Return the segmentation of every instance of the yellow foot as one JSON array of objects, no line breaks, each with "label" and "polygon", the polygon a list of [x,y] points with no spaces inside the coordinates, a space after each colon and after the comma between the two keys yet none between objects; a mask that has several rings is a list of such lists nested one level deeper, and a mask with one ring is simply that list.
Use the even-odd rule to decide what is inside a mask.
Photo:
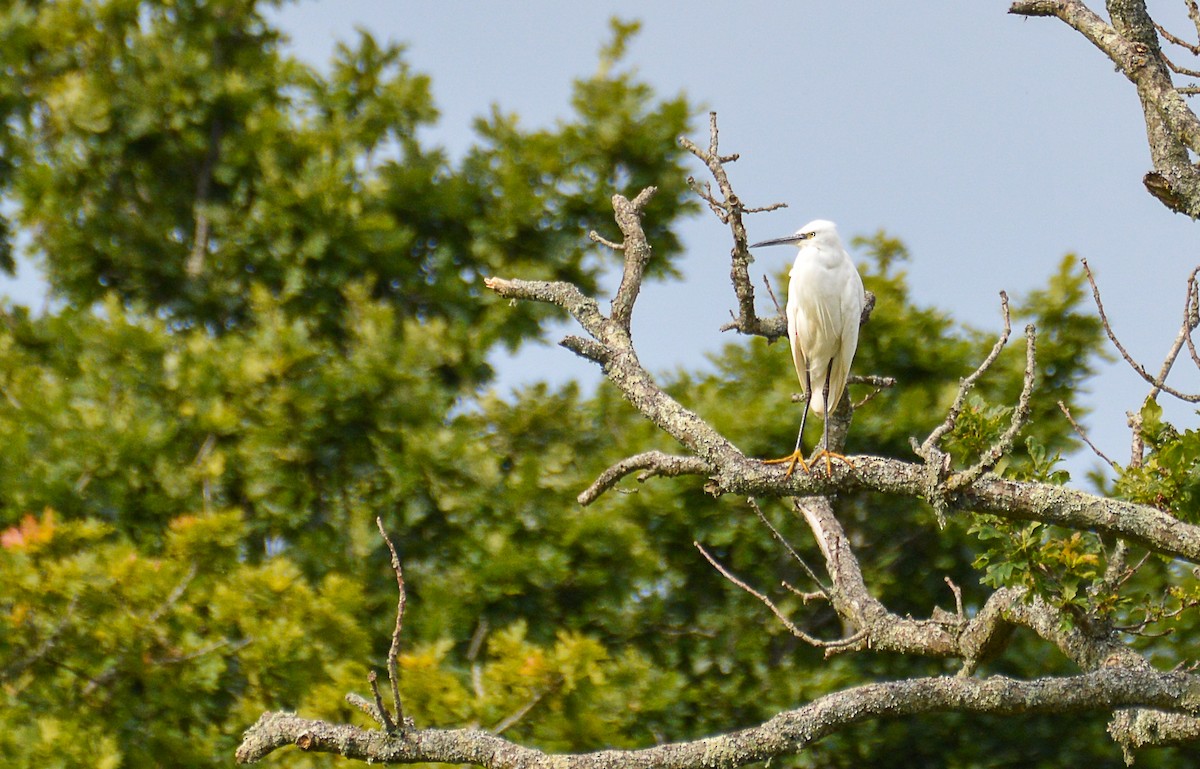
[{"label": "yellow foot", "polygon": [[827,476],[832,474],[831,460],[835,459],[839,460],[845,464],[851,469],[855,469],[854,463],[847,457],[841,454],[822,449],[814,457],[814,459],[824,458],[827,470]]},{"label": "yellow foot", "polygon": [[779,464],[788,463],[788,468],[785,476],[785,480],[789,479],[798,463],[806,473],[812,471],[809,465],[806,461],[801,451],[798,450],[785,457],[774,459],[763,460],[763,464]]}]

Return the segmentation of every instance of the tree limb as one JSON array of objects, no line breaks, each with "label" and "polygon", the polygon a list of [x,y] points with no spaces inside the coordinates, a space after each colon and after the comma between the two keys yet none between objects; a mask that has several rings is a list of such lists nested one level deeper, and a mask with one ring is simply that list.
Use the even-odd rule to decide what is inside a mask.
[{"label": "tree limb", "polygon": [[806,706],[779,714],[763,724],[725,735],[634,750],[607,750],[584,754],[552,755],[522,746],[481,730],[416,729],[394,734],[302,718],[289,712],[266,712],[244,735],[236,756],[240,763],[255,763],[279,748],[292,744],[305,751],[337,754],[347,758],[373,762],[406,763],[434,762],[476,765],[492,769],[607,769],[614,766],[635,768],[680,769],[702,766],[712,769],[729,769],[778,756],[796,754],[825,737],[867,720],[943,712],[958,712],[1004,715],[1020,714],[1105,712],[1124,707],[1150,707],[1175,712],[1195,713],[1200,704],[1200,678],[1184,673],[1163,673],[1112,668],[1071,676],[1018,681],[999,676],[983,680],[958,677],[932,677],[863,685],[821,697]]},{"label": "tree limb", "polygon": [[710,114],[710,141],[706,150],[682,136],[679,143],[704,163],[716,181],[722,199],[715,198],[707,185],[702,188],[689,178],[692,187],[724,224],[730,227],[734,244],[731,253],[731,280],[738,303],[738,316],[721,330],[737,330],[745,334],[760,335],[771,340],[787,335],[786,322],[782,313],[767,319],[759,318],[755,308],[755,293],[749,274],[749,265],[754,260],[750,253],[743,215],[747,213],[775,210],[787,206],[782,203],[756,209],[748,209],[734,192],[724,167],[724,163],[736,160],[738,155],[719,155],[716,112]]},{"label": "tree limb", "polygon": [[1009,12],[1018,15],[1056,17],[1080,33],[1109,58],[1120,72],[1136,87],[1146,124],[1147,138],[1154,169],[1142,178],[1147,190],[1171,210],[1196,218],[1200,213],[1200,171],[1191,161],[1189,153],[1200,151],[1200,120],[1188,105],[1181,90],[1175,87],[1160,48],[1154,24],[1141,0],[1110,0],[1106,3],[1112,24],[1105,21],[1080,0],[1019,0],[1010,6]]},{"label": "tree limb", "polygon": [[643,471],[638,476],[637,480],[641,482],[655,476],[673,477],[683,475],[705,475],[710,469],[710,465],[695,457],[669,455],[659,451],[649,451],[624,459],[605,470],[592,485],[578,495],[577,500],[580,505],[587,506],[593,502],[625,476],[639,470]]},{"label": "tree limb", "polygon": [[648,187],[631,201],[620,195],[614,195],[612,199],[616,220],[625,238],[621,248],[625,256],[624,269],[621,283],[612,302],[611,319],[629,333],[633,307],[641,287],[644,268],[651,255],[651,249],[639,222],[645,206],[656,191],[655,187]]}]

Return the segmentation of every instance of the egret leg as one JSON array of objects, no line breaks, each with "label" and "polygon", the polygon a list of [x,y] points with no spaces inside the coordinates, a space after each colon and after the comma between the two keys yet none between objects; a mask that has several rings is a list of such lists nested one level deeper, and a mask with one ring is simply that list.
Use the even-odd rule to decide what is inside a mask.
[{"label": "egret leg", "polygon": [[813,458],[824,458],[828,475],[832,474],[831,459],[839,459],[852,469],[855,467],[852,461],[844,455],[829,450],[829,422],[833,406],[829,402],[830,380],[833,363],[831,359],[823,390],[825,409],[823,424],[823,443],[821,449]]},{"label": "egret leg", "polygon": [[811,384],[806,371],[806,380],[804,388],[805,398],[801,422],[794,451],[790,455],[776,459],[763,460],[764,464],[777,464],[788,463],[788,468],[785,474],[786,481],[794,471],[798,463],[806,473],[811,471],[810,467],[804,457],[802,449],[802,439],[811,402]]}]

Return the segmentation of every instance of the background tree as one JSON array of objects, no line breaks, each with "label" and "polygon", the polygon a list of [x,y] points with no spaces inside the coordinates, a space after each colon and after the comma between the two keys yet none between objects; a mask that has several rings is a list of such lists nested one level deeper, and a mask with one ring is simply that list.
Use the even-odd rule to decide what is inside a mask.
[{"label": "background tree", "polygon": [[[409,587],[400,683],[407,713],[422,727],[474,725],[549,751],[642,747],[745,727],[857,683],[950,673],[964,667],[956,655],[906,656],[887,644],[829,658],[773,622],[763,604],[723,579],[691,546],[695,540],[748,584],[768,592],[783,579],[807,593],[817,589],[743,500],[749,492],[810,565],[825,557],[785,495],[830,489],[716,474],[717,499],[695,478],[660,479],[580,508],[574,498],[617,461],[679,447],[610,384],[594,393],[532,386],[506,399],[487,391],[489,350],[539,337],[541,321],[565,312],[553,304],[499,301],[481,286],[486,274],[573,284],[590,296],[612,256],[585,237],[590,229],[616,240],[609,195],[659,188],[639,212],[654,257],[637,269],[665,277],[679,248],[671,224],[694,208],[679,145],[694,109],[682,99],[663,101],[618,64],[632,25],[616,24],[596,77],[576,83],[573,118],[553,130],[528,131],[498,110],[478,124],[479,144],[456,165],[415,137],[436,116],[427,80],[408,69],[402,50],[361,36],[323,77],[283,55],[257,4],[112,2],[13,6],[3,14],[4,177],[14,228],[25,230],[65,308],[41,317],[7,307],[0,348],[6,443],[0,478],[4,531],[0,570],[1,753],[17,764],[226,765],[242,730],[267,708],[369,724],[340,698],[386,662],[396,588],[373,519],[395,533]],[[993,585],[1011,584],[1070,623],[1063,631],[1016,632],[1009,652],[970,664],[1024,679],[1087,666],[1058,652],[1083,617],[1136,625],[1144,614],[1127,596],[1175,591],[1156,620],[1189,601],[1186,572],[1151,560],[1116,593],[1097,588],[1102,541],[1043,526],[953,515],[965,497],[927,495],[949,519],[940,531],[934,506],[838,477],[837,520],[875,596],[898,616],[954,605],[951,577],[970,617],[997,610],[971,561]],[[909,299],[902,243],[880,232],[856,246],[881,322],[868,325],[855,370],[897,380],[856,412],[848,447],[908,467],[911,437],[929,435],[995,340]],[[795,760],[820,766],[909,764],[924,754],[962,765],[1114,758],[1101,711],[1065,732],[1057,719],[1022,716],[1038,748],[1012,744],[973,714],[867,724],[827,739]],[[1041,379],[1028,402],[1032,418],[998,471],[1011,478],[1061,481],[1053,459],[1077,441],[1055,400],[1082,416],[1075,398],[1103,332],[1084,304],[1085,277],[1068,258],[1042,291],[1014,303],[1017,317],[1038,324]],[[773,319],[745,316],[746,339],[715,355],[713,370],[665,376],[661,391],[687,405],[748,456],[773,455],[793,440],[792,374]],[[962,472],[1007,429],[1024,376],[1025,355],[1007,350],[979,383],[942,446]],[[807,635],[835,639],[847,617],[781,590],[770,595]],[[1172,474],[1143,472],[1129,496],[1153,503]],[[1168,641],[1138,640],[1142,651],[1167,666],[1184,654]],[[288,765],[329,764],[332,757],[286,751]],[[1156,421],[1151,446],[1180,438]],[[1178,766],[1178,754],[1155,750],[1143,759]],[[1013,601],[1005,618],[1019,625],[1026,603]],[[1187,468],[1186,430],[1172,456]],[[1095,698],[1088,706],[1149,702]]]}]

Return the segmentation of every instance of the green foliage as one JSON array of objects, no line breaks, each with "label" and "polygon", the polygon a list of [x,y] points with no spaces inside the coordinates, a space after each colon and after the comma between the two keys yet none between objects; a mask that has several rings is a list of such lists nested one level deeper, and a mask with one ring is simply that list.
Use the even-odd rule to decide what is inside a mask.
[{"label": "green foliage", "polygon": [[[636,23],[614,22],[596,74],[575,84],[570,117],[552,128],[530,129],[498,108],[476,122],[479,142],[455,162],[417,138],[437,117],[430,81],[411,67],[402,48],[360,33],[323,75],[287,57],[255,1],[9,3],[0,14],[1,187],[65,306],[44,317],[5,307],[0,333],[0,753],[14,765],[226,766],[240,731],[267,708],[364,723],[341,699],[386,659],[396,587],[374,525],[377,515],[397,538],[409,595],[400,665],[407,711],[422,725],[478,725],[554,751],[637,745],[729,731],[854,682],[948,671],[944,662],[866,655],[825,660],[769,619],[760,603],[721,579],[692,549],[697,540],[753,586],[810,585],[741,499],[710,498],[693,479],[632,481],[582,510],[574,496],[615,460],[646,449],[677,450],[612,390],[532,385],[505,397],[485,391],[488,354],[540,336],[547,307],[499,301],[481,290],[482,275],[571,280],[592,293],[611,256],[586,240],[590,228],[615,238],[609,196],[659,187],[644,220],[655,251],[652,275],[673,275],[678,219],[692,210],[677,142],[693,109],[684,98],[661,100],[621,62]],[[1097,540],[997,522],[938,531],[932,509],[873,494],[844,494],[836,504],[874,590],[893,609],[921,614],[948,600],[944,576],[963,586],[969,610],[982,602],[974,558],[990,584],[1024,584],[1080,611],[1105,610],[1095,595]],[[854,369],[899,381],[856,410],[848,450],[911,459],[910,437],[929,434],[994,340],[912,300],[903,266],[912,257],[901,241],[883,232],[855,241],[875,306]],[[1066,480],[1055,461],[1076,442],[1054,401],[1082,414],[1077,399],[1101,340],[1097,321],[1082,309],[1082,275],[1067,261],[1015,310],[1038,324],[1043,373],[1019,450],[997,471],[1012,479]],[[776,456],[791,445],[799,414],[787,351],[754,338],[726,346],[706,371],[668,375],[665,386],[751,455]],[[1008,425],[1022,379],[1024,353],[1012,348],[980,383],[946,445],[959,468],[974,463]],[[920,755],[942,724],[877,725],[826,742],[799,764],[886,766],[890,756]],[[1191,446],[1145,414],[1150,461],[1122,479],[1129,496],[1160,495],[1188,509],[1183,479]],[[1164,568],[1131,577],[1128,592],[1177,579],[1172,601],[1154,616],[1186,630],[1195,591]],[[807,632],[832,639],[843,631],[834,613],[779,589],[775,599]],[[967,744],[945,748],[969,765],[1015,758],[1017,749],[984,731]],[[1045,674],[1060,664],[1032,645],[995,663],[1010,675]],[[791,510],[779,503],[763,509],[807,559],[820,561]],[[277,759],[287,766],[330,766],[333,760],[290,752]]]},{"label": "green foliage", "polygon": [[[585,237],[590,228],[612,233],[610,194],[654,185],[654,275],[670,275],[680,247],[672,225],[692,209],[676,137],[687,132],[692,108],[683,97],[663,101],[622,66],[621,54],[636,25],[616,22],[596,76],[575,83],[571,117],[551,129],[527,129],[499,110],[477,124],[480,142],[456,163],[417,137],[437,116],[428,79],[410,68],[402,48],[361,33],[322,75],[285,55],[261,11],[275,2],[8,3],[0,12],[1,189],[64,307],[40,318],[10,306],[0,318],[0,423],[8,435],[1,463],[0,677],[6,760],[15,765],[225,766],[239,732],[265,709],[285,707],[338,719],[353,717],[342,700],[384,656],[395,595],[373,522],[380,514],[398,534],[411,585],[406,660],[432,649],[441,684],[406,675],[405,688],[424,724],[448,714],[495,725],[539,697],[513,731],[559,746],[650,739],[637,714],[669,710],[676,677],[654,668],[635,648],[612,653],[573,611],[574,604],[613,602],[599,564],[615,572],[628,560],[633,524],[609,528],[601,513],[564,518],[580,483],[574,432],[553,427],[561,413],[547,409],[523,415],[505,404],[474,400],[492,350],[538,337],[547,307],[504,303],[483,291],[482,276],[498,273],[575,281],[592,291],[613,257]],[[474,690],[466,643],[481,626],[499,629],[482,635],[484,694]],[[559,409],[581,410],[577,392],[550,399]],[[295,755],[291,766],[329,765],[329,759]],[[11,268],[10,243],[4,238],[0,267]]]},{"label": "green foliage", "polygon": [[1122,469],[1116,485],[1117,492],[1126,499],[1154,506],[1168,512],[1183,520],[1193,523],[1200,521],[1200,464],[1196,461],[1200,454],[1200,431],[1188,429],[1181,432],[1163,419],[1162,407],[1153,399],[1147,399],[1140,410],[1140,433],[1146,453],[1140,465],[1131,465]]},{"label": "green foliage", "polygon": [[1099,614],[1101,607],[1086,588],[1098,577],[1102,562],[1103,550],[1098,538],[1088,533],[1065,531],[1036,522],[1020,525],[989,516],[981,516],[971,526],[972,533],[988,544],[988,548],[976,558],[973,565],[984,571],[983,582],[994,587],[1015,586],[1027,588],[1029,597],[1036,595],[1048,599],[1051,604],[1068,611],[1068,616],[1094,616]]},{"label": "green foliage", "polygon": [[331,716],[339,715],[335,699],[309,703],[307,694],[326,685],[349,686],[363,678],[362,662],[369,655],[369,640],[355,618],[364,603],[361,591],[339,575],[311,584],[284,558],[250,566],[238,557],[245,523],[237,511],[181,516],[169,522],[160,551],[150,553],[95,519],[65,520],[49,509],[6,531],[0,545],[0,681],[2,752],[16,766],[66,765],[155,766],[168,757],[175,766],[213,766],[234,747],[233,737],[264,708],[304,706]]},{"label": "green foliage", "polygon": [[560,631],[551,646],[527,641],[527,624],[521,621],[488,635],[485,651],[469,661],[469,669],[456,669],[448,642],[426,644],[400,657],[403,701],[432,726],[456,727],[465,724],[477,724],[520,741],[533,742],[558,751],[636,746],[652,737],[639,722],[647,712],[666,710],[679,692],[678,677],[656,671],[635,651],[627,651],[614,660],[597,640],[569,631]]},{"label": "green foliage", "polygon": [[[399,45],[382,45],[362,31],[356,45],[340,45],[327,77],[287,57],[254,1],[143,3],[109,0],[100,3],[33,5],[18,3],[0,15],[0,35],[22,43],[0,54],[15,82],[4,142],[14,152],[14,174],[0,178],[17,207],[16,221],[29,231],[57,292],[83,306],[115,291],[124,304],[217,332],[254,322],[251,287],[260,286],[277,298],[288,317],[316,318],[321,335],[344,334],[343,287],[355,282],[414,321],[437,319],[478,330],[480,337],[455,341],[476,354],[498,342],[513,346],[534,335],[549,309],[531,303],[514,309],[482,293],[481,277],[502,272],[537,278],[572,280],[591,290],[610,257],[585,238],[589,229],[611,230],[610,195],[656,185],[660,191],[648,213],[659,273],[668,272],[679,247],[670,223],[696,206],[689,198],[675,138],[686,130],[691,108],[683,98],[658,102],[649,87],[615,67],[629,29],[617,23],[599,75],[576,83],[572,103],[576,116],[551,130],[522,131],[515,117],[498,112],[476,124],[481,140],[456,169],[440,150],[421,147],[416,133],[437,119],[428,78],[411,70]],[[487,369],[478,364],[459,372],[468,382],[479,382]]]}]

